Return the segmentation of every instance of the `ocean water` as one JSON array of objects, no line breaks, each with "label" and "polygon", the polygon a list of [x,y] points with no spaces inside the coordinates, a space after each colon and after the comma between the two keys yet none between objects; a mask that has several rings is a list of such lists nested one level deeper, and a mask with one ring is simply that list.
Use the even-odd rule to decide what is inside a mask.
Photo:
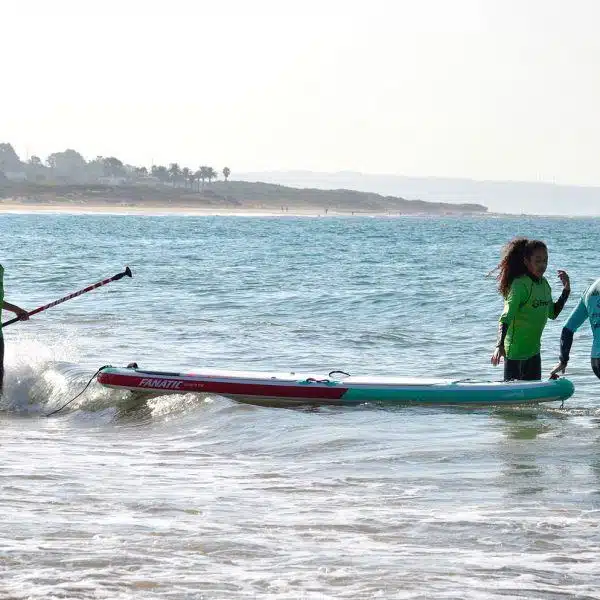
[{"label": "ocean water", "polygon": [[244,405],[216,396],[167,396],[133,407],[125,394],[93,384],[53,417],[45,417],[81,392],[99,366],[137,363],[149,369],[217,368],[327,372],[337,368],[354,374],[502,378],[489,362],[502,304],[489,271],[497,262],[502,244],[516,235],[539,237],[550,245],[549,278],[556,298],[561,292],[555,269],[568,269],[574,291],[561,318],[547,326],[542,344],[545,373],[556,363],[561,325],[582,290],[599,275],[599,220],[535,218],[295,218],[5,214],[0,216],[6,299],[31,309],[130,267],[135,278],[121,280],[6,328],[6,379],[0,414],[0,599],[209,599],[600,598],[600,383],[589,369],[590,332],[586,326],[576,335],[569,372],[577,393],[563,405],[502,409],[387,407],[280,409]]}]

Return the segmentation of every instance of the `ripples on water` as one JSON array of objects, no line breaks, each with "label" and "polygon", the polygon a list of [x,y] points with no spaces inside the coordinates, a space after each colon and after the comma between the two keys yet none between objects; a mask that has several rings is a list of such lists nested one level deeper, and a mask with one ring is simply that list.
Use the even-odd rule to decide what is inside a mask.
[{"label": "ripples on water", "polygon": [[[577,394],[564,405],[508,409],[380,408],[271,409],[238,404],[219,397],[169,396],[134,405],[125,394],[91,385],[82,396],[52,418],[43,416],[73,398],[102,364],[124,365],[134,359],[147,368],[194,368],[305,369],[325,373],[337,367],[356,374],[500,377],[488,363],[501,304],[486,273],[495,263],[503,242],[519,233],[543,238],[550,244],[550,269],[569,268],[576,296],[596,275],[597,221],[545,219],[276,219],[3,215],[7,300],[33,308],[131,265],[135,279],[118,282],[6,330],[7,378],[0,419],[2,430],[0,558],[0,598],[304,598],[599,598],[600,486],[598,383],[589,367],[590,332],[577,334],[570,370]],[[549,324],[543,340],[545,369],[554,363],[561,322]]]}]

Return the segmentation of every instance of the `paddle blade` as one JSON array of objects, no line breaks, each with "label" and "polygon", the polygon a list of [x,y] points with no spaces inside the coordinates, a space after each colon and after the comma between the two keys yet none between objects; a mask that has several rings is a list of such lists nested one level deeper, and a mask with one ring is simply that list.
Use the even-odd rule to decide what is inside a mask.
[{"label": "paddle blade", "polygon": [[113,277],[113,280],[116,281],[126,276],[132,278],[132,272],[128,266],[127,266],[124,272],[118,274]]}]

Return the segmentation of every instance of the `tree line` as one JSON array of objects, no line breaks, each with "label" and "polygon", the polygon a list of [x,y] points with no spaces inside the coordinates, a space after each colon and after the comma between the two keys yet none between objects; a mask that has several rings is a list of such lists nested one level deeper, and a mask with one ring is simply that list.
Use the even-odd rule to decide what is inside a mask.
[{"label": "tree line", "polygon": [[[126,164],[114,156],[98,156],[89,162],[78,152],[72,149],[50,154],[43,162],[39,156],[33,155],[25,162],[21,160],[10,143],[0,143],[0,173],[9,178],[25,179],[35,181],[54,181],[80,183],[95,182],[109,180],[113,183],[140,182],[169,184],[200,189],[206,182],[210,183],[219,177],[219,173],[211,166],[202,165],[195,169],[181,166],[175,162],[168,165],[152,165],[149,171],[144,165],[140,167]],[[231,171],[228,167],[224,167],[221,172],[225,181],[228,181]]]}]

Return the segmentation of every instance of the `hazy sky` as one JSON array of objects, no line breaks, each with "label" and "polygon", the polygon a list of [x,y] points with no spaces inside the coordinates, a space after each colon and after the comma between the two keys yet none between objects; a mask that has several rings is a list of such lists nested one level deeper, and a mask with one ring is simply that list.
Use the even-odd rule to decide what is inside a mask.
[{"label": "hazy sky", "polygon": [[5,2],[0,29],[0,141],[11,141],[22,158],[75,147],[87,158],[112,154],[133,165],[178,162],[183,166],[229,166],[233,171],[291,169],[324,171],[355,170],[370,173],[544,181],[600,185],[600,35],[600,3],[595,0],[258,0],[84,1]]}]

